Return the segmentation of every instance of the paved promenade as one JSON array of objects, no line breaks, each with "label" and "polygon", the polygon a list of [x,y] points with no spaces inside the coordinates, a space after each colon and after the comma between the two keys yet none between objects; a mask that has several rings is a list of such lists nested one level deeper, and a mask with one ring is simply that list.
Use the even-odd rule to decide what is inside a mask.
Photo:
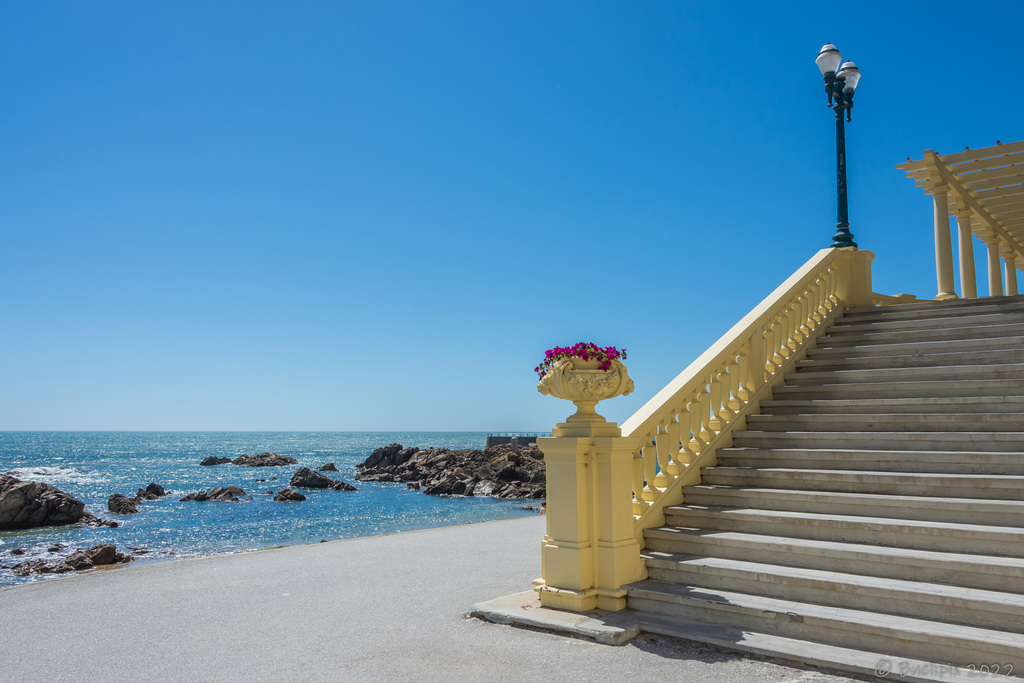
[{"label": "paved promenade", "polygon": [[628,645],[615,647],[548,633],[493,624],[464,617],[474,603],[525,590],[539,573],[543,516],[101,571],[0,590],[0,681],[517,681],[610,681],[623,682],[699,681],[835,683],[849,679],[747,658],[711,648],[643,634]]}]

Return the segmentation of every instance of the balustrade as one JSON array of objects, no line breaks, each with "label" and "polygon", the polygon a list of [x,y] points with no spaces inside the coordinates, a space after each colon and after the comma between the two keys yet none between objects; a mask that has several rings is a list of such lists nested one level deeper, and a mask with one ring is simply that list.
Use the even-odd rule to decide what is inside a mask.
[{"label": "balustrade", "polygon": [[[865,251],[826,249],[818,254],[623,425],[622,435],[635,438],[639,445],[633,452],[632,483],[636,537],[642,545],[642,529],[664,523],[664,507],[682,502],[682,486],[698,482],[700,467],[714,464],[714,451],[731,443],[731,431],[744,425],[746,416],[787,373],[846,304],[870,305],[870,267],[852,267],[854,263],[869,262],[873,255]],[[848,300],[841,300],[841,282],[848,295]],[[851,285],[850,279],[862,281]]]}]

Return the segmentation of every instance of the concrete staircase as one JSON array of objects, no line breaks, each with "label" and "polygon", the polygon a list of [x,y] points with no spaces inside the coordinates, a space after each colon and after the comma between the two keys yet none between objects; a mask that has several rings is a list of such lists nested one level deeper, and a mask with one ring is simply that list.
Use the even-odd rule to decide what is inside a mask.
[{"label": "concrete staircase", "polygon": [[646,630],[848,671],[902,681],[1019,680],[1004,675],[1024,676],[1024,296],[965,301],[931,302],[847,311],[761,409],[734,438],[733,447],[719,450],[717,466],[704,469],[702,484],[684,489],[684,504],[666,511],[667,526],[645,531],[649,579],[630,585],[628,603]]}]

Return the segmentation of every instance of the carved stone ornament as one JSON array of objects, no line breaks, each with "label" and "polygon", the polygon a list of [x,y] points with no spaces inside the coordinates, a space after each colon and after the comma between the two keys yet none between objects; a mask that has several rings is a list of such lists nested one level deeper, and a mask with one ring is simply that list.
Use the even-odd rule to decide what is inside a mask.
[{"label": "carved stone ornament", "polygon": [[634,389],[634,382],[629,378],[625,365],[619,360],[611,360],[611,367],[606,371],[599,369],[600,361],[594,360],[585,361],[580,358],[569,358],[556,361],[538,383],[538,391],[542,394],[573,401],[577,408],[577,412],[568,418],[566,422],[602,422],[606,420],[595,412],[597,402],[621,395],[629,395]]}]

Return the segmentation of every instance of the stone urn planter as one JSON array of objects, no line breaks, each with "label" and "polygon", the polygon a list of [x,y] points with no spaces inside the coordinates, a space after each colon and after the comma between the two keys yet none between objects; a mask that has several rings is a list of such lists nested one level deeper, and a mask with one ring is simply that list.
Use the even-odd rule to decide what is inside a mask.
[{"label": "stone urn planter", "polygon": [[576,357],[557,360],[538,382],[538,391],[542,394],[573,401],[577,408],[576,413],[567,418],[567,422],[605,422],[604,418],[596,413],[595,407],[598,402],[621,395],[629,395],[634,389],[634,382],[629,378],[625,365],[619,360],[611,360],[609,370],[600,369],[601,361],[594,359],[586,360]]}]

